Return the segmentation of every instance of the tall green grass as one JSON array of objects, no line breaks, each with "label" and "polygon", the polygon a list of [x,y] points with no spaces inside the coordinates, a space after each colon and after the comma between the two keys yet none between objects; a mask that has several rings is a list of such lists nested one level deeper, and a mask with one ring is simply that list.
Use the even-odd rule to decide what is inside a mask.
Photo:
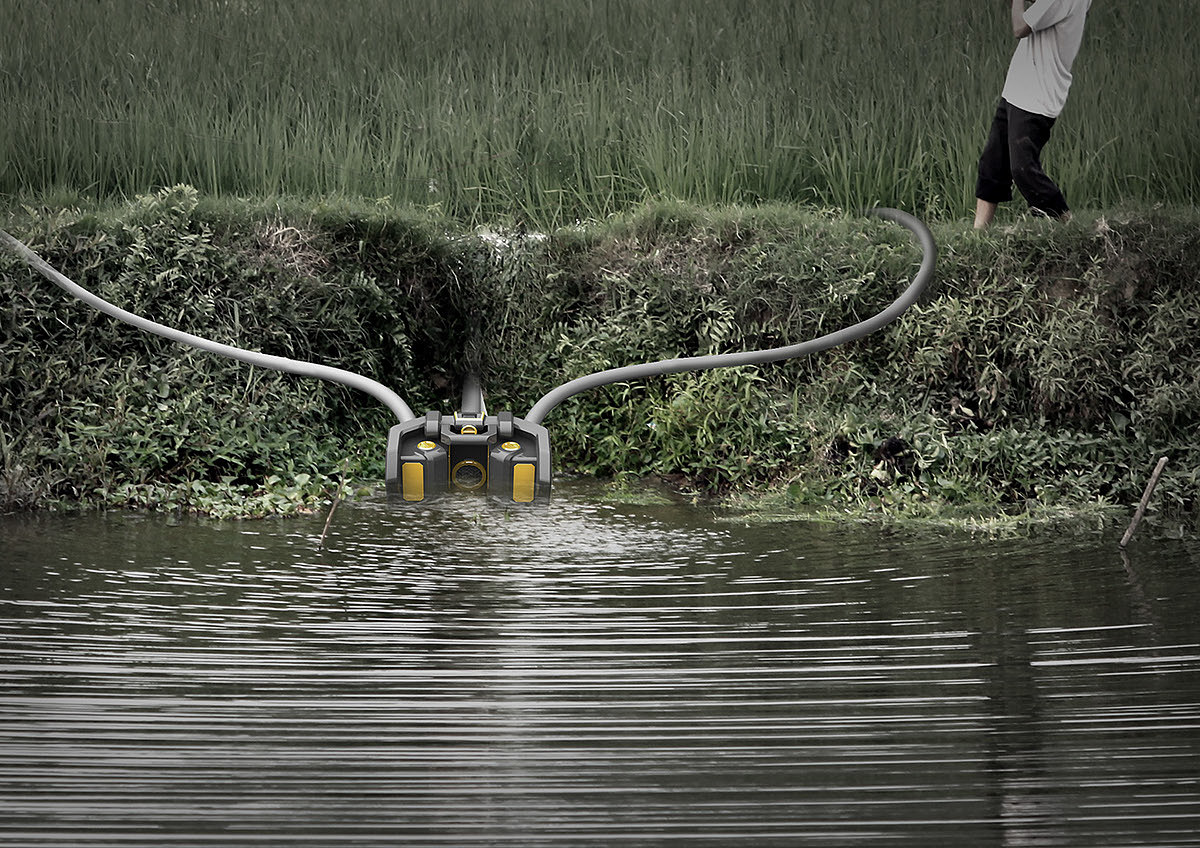
[{"label": "tall green grass", "polygon": [[[608,214],[652,197],[673,197],[700,203],[809,202],[846,207],[881,202],[936,217],[963,215],[973,204],[974,165],[1012,48],[1005,2],[949,0],[360,0],[344,4],[313,0],[8,0],[0,62],[0,193],[9,201],[54,192],[100,197],[127,196],[179,182],[221,195],[344,195],[434,207],[465,222],[519,221],[544,226]],[[1077,207],[1154,202],[1192,204],[1200,193],[1200,141],[1195,130],[1200,84],[1200,6],[1196,0],[1096,1],[1070,101],[1048,153],[1048,164]]]}]

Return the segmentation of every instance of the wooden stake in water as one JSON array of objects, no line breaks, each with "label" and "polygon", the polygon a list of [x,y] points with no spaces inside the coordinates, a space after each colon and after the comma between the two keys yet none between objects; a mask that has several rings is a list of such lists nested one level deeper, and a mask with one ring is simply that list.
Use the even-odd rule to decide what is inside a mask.
[{"label": "wooden stake in water", "polygon": [[1142,519],[1158,480],[1169,458],[1165,456],[1160,458],[1150,478],[1131,522],[1119,544],[1120,548],[1124,549],[1128,544]]},{"label": "wooden stake in water", "polygon": [[324,543],[332,521],[334,513],[342,497],[342,493],[345,487],[345,477],[348,463],[344,461],[343,465],[337,493],[331,505],[318,545],[318,550],[323,549]]}]

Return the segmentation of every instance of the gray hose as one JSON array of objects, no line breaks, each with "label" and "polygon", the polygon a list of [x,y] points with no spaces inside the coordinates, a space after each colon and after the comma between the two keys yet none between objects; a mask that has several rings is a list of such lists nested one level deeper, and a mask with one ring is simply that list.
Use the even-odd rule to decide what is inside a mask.
[{"label": "gray hose", "polygon": [[921,245],[923,253],[921,265],[912,282],[892,304],[871,318],[812,340],[792,345],[764,350],[681,358],[615,368],[587,375],[565,383],[550,391],[535,403],[525,418],[528,423],[540,424],[559,403],[580,392],[605,385],[653,376],[723,367],[761,364],[793,358],[824,350],[868,335],[899,317],[921,294],[931,279],[936,260],[937,246],[928,228],[917,218],[899,210],[878,206],[867,213],[901,224],[915,234]]},{"label": "gray hose", "polygon": [[408,406],[396,393],[374,380],[342,369],[245,350],[192,335],[143,318],[113,305],[79,286],[53,268],[25,245],[0,229],[0,241],[8,245],[37,271],[72,295],[100,311],[145,331],[212,353],[258,366],[308,377],[314,377],[349,386],[370,394],[390,409],[402,423],[417,417]]},{"label": "gray hose", "polygon": [[466,417],[480,417],[485,415],[485,405],[481,385],[477,375],[470,373],[464,378],[459,411]]}]

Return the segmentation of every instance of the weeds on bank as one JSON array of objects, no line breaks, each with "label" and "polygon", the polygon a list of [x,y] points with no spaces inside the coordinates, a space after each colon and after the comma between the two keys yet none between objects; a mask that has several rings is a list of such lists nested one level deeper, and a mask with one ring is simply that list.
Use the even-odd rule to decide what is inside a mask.
[{"label": "weeds on bank", "polygon": [[[976,506],[996,516],[1049,516],[1135,504],[1156,457],[1170,454],[1171,482],[1159,494],[1162,515],[1196,516],[1198,455],[1193,436],[1200,414],[1194,347],[1200,303],[1188,269],[1200,256],[1193,215],[1173,216],[1152,210],[1058,228],[1032,221],[983,235],[944,226],[937,235],[944,248],[935,289],[898,321],[870,338],[798,362],[677,376],[604,389],[565,408],[555,434],[559,455],[589,474],[660,475],[693,492],[725,494],[771,487],[800,509],[841,505],[913,515]],[[840,221],[796,220],[776,231],[769,213],[740,220],[683,221],[677,230],[654,213],[593,249],[552,339],[534,336],[526,352],[571,375],[645,359],[772,346],[820,334],[871,314],[889,301],[912,272],[912,246],[885,231]]]},{"label": "weeds on bank", "polygon": [[[1060,226],[1025,221],[980,235],[959,224],[934,227],[942,252],[934,288],[899,320],[866,339],[806,359],[614,385],[569,399],[548,418],[558,468],[615,479],[657,476],[700,498],[766,491],[794,511],[850,509],[877,515],[1055,516],[1069,510],[1134,504],[1158,455],[1172,457],[1156,496],[1161,516],[1195,523],[1200,460],[1194,438],[1200,419],[1196,268],[1200,266],[1200,231],[1193,211],[1148,209]],[[917,251],[906,233],[881,221],[788,206],[703,208],[659,203],[586,227],[485,239],[447,229],[425,215],[396,216],[380,206],[217,206],[182,187],[139,199],[124,209],[69,214],[29,211],[19,233],[69,276],[122,306],[219,341],[342,366],[397,387],[415,409],[453,407],[464,371],[479,371],[492,409],[523,413],[545,390],[582,374],[635,362],[792,344],[861,320],[890,302],[916,271]],[[222,493],[251,513],[310,508],[347,457],[351,479],[379,479],[388,416],[349,390],[246,367],[152,339],[73,303],[8,256],[0,258],[0,283],[6,297],[0,368],[0,498],[8,508],[78,500],[216,511]]]},{"label": "weeds on bank", "polygon": [[[149,336],[72,301],[11,256],[0,257],[0,283],[12,303],[0,340],[0,391],[7,400],[0,408],[0,509],[83,502],[225,514],[280,514],[307,509],[333,489],[329,472],[350,456],[353,475],[379,476],[379,461],[363,454],[361,433],[382,423],[369,407],[347,403],[344,391],[279,373],[254,369]],[[370,372],[390,355],[393,368],[403,373],[408,347],[387,323],[384,299],[361,273],[333,280],[297,266],[295,248],[267,250],[256,231],[222,232],[198,215],[196,192],[182,188],[138,199],[116,223],[87,215],[30,216],[29,239],[38,251],[82,285],[130,311],[221,342],[301,359],[318,359]]]}]

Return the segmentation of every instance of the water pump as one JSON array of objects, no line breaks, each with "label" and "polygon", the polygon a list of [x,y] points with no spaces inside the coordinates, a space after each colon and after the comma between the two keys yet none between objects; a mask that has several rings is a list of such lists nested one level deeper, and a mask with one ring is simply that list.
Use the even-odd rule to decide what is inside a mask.
[{"label": "water pump", "polygon": [[510,411],[488,416],[477,377],[467,377],[459,410],[449,416],[430,410],[422,417],[394,425],[389,431],[386,460],[386,486],[388,492],[410,502],[422,501],[431,494],[452,491],[485,493],[491,498],[519,504],[543,502],[549,499],[551,479],[549,434],[545,427],[516,417]]}]

